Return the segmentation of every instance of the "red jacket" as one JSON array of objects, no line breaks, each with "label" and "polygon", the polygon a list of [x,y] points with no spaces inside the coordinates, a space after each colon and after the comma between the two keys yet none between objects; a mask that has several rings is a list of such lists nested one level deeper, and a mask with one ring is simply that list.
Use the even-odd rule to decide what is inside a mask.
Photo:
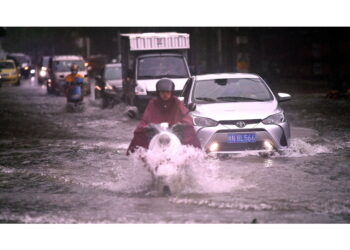
[{"label": "red jacket", "polygon": [[171,126],[177,123],[182,123],[190,126],[185,127],[183,139],[181,144],[187,145],[191,145],[195,147],[201,148],[200,143],[197,137],[193,126],[193,122],[192,118],[189,114],[189,111],[180,100],[176,96],[172,96],[170,100],[164,101],[158,97],[150,100],[143,115],[142,119],[136,128],[134,132],[134,136],[131,142],[127,151],[127,154],[134,151],[138,146],[148,148],[149,142],[148,138],[144,132],[144,127],[151,123],[158,124],[163,122],[167,122]]}]

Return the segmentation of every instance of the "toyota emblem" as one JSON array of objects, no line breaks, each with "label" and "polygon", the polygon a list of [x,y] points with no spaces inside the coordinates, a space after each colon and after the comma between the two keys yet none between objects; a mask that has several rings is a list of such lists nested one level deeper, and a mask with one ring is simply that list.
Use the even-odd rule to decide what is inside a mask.
[{"label": "toyota emblem", "polygon": [[236,122],[236,126],[240,128],[242,128],[246,126],[245,122],[241,121],[237,121],[239,122]]}]

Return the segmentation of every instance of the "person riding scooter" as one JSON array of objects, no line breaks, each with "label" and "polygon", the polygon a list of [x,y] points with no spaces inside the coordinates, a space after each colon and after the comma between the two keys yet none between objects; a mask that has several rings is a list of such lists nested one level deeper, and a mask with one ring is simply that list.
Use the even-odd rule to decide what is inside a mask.
[{"label": "person riding scooter", "polygon": [[71,68],[71,74],[67,75],[65,78],[65,93],[67,98],[67,102],[78,104],[78,103],[83,101],[83,97],[84,97],[82,90],[83,85],[84,83],[84,79],[82,75],[78,74],[79,66],[76,64],[72,64],[70,70]]},{"label": "person riding scooter", "polygon": [[157,97],[150,100],[148,104],[141,120],[134,132],[134,136],[127,151],[127,154],[134,152],[137,147],[148,148],[151,137],[153,133],[152,125],[154,124],[167,123],[176,130],[182,130],[179,137],[183,145],[191,145],[200,149],[201,147],[195,131],[192,118],[189,114],[189,110],[184,105],[174,94],[175,85],[171,79],[163,78],[158,81],[156,85]]}]

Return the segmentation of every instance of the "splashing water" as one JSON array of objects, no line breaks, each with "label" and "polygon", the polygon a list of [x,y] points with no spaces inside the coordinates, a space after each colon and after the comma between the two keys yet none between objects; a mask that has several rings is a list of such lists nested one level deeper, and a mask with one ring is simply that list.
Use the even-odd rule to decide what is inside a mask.
[{"label": "splashing water", "polygon": [[[163,185],[165,184],[169,186],[172,193],[178,194],[181,193],[218,193],[229,192],[241,183],[241,179],[231,180],[225,180],[225,177],[220,176],[220,164],[219,160],[211,158],[203,151],[188,145],[181,145],[179,139],[169,131],[158,133],[152,140],[148,150],[140,148],[133,154],[134,166],[143,166],[149,171],[153,178],[156,190],[160,188],[159,184]],[[162,141],[169,140],[166,147]]]}]

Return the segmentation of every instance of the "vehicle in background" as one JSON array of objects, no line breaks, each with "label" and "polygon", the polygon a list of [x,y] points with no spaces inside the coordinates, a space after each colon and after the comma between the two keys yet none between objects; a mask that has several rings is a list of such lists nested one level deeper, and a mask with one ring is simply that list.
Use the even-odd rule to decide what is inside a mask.
[{"label": "vehicle in background", "polygon": [[0,60],[0,66],[1,78],[1,82],[4,83],[13,84],[19,86],[20,84],[20,76],[19,69],[17,68],[15,63],[14,60],[9,59],[7,60]]},{"label": "vehicle in background", "polygon": [[190,76],[190,73],[186,58],[187,58],[187,51],[190,47],[189,40],[189,34],[172,32],[168,33],[153,33],[121,34],[121,53],[123,88],[123,94],[125,99],[128,104],[136,106],[139,112],[143,112],[147,105],[149,100],[156,95],[156,84],[159,79],[166,77],[172,80],[175,84],[175,95],[180,95],[186,82]]},{"label": "vehicle in background", "polygon": [[49,64],[50,56],[42,56],[39,63],[38,68],[38,84],[43,85],[48,80],[49,76],[49,71],[48,73],[49,68]]},{"label": "vehicle in background", "polygon": [[71,73],[70,68],[72,64],[77,64],[79,68],[78,73],[84,77],[84,82],[85,82],[83,90],[83,95],[89,94],[90,90],[88,85],[87,72],[85,66],[85,62],[82,56],[72,55],[60,55],[58,56],[54,56],[49,59],[49,77],[46,84],[47,86],[47,92],[50,94],[54,93],[59,94],[64,94],[65,77]]},{"label": "vehicle in background", "polygon": [[276,97],[262,78],[254,74],[231,73],[219,74],[198,75],[188,80],[181,96],[185,104],[189,109],[192,115],[197,135],[204,150],[210,153],[231,153],[245,151],[245,150],[269,153],[275,151],[282,151],[289,145],[290,133],[290,127],[284,112],[278,103],[292,99],[289,94],[279,93]]},{"label": "vehicle in background", "polygon": [[97,75],[101,75],[104,67],[107,62],[108,62],[107,57],[108,56],[97,54],[99,55],[93,55],[87,58],[86,63],[87,64],[86,66],[89,77],[93,78],[97,76]]},{"label": "vehicle in background", "polygon": [[96,80],[95,94],[96,98],[103,98],[102,107],[103,108],[109,107],[113,108],[116,104],[120,103],[122,95],[122,80],[121,63],[113,63],[111,64],[106,64],[102,71],[102,75],[97,75]]},{"label": "vehicle in background", "polygon": [[33,67],[31,60],[31,59],[28,55],[21,53],[11,53],[6,56],[7,59],[11,59],[15,61],[16,66],[20,68],[20,70],[21,76],[27,79],[33,76],[35,76],[35,67]]}]

